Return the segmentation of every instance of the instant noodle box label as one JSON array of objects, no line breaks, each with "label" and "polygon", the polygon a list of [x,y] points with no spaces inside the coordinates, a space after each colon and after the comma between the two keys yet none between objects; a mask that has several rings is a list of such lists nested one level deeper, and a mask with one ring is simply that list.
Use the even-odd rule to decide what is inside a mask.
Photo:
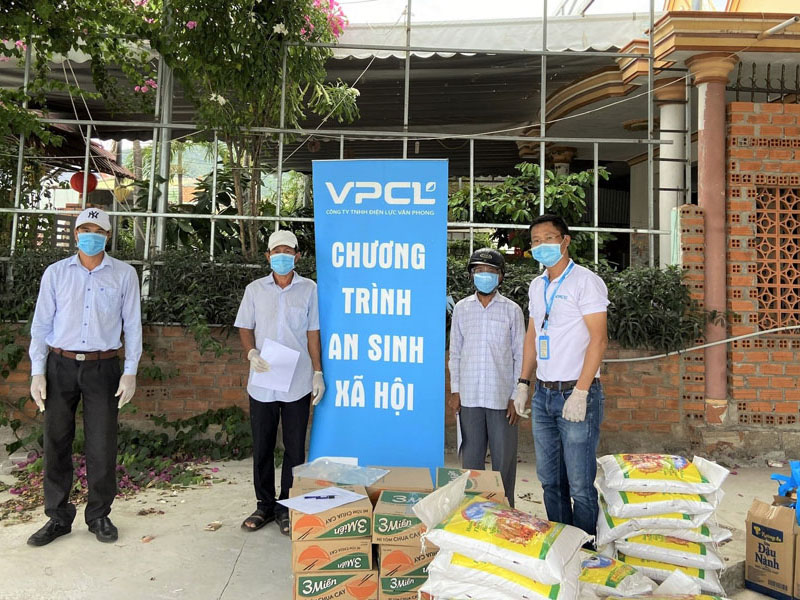
[{"label": "instant noodle box label", "polygon": [[375,467],[377,468],[389,470],[389,473],[367,487],[367,492],[373,504],[376,503],[382,491],[408,491],[412,492],[429,493],[434,489],[429,468],[415,467]]},{"label": "instant noodle box label", "polygon": [[427,543],[425,552],[418,546],[390,546],[384,545],[379,547],[380,572],[381,578],[388,577],[398,577],[405,576],[416,577],[428,575],[428,567],[439,551],[433,544]]},{"label": "instant noodle box label", "polygon": [[779,599],[791,600],[795,591],[794,575],[795,571],[795,540],[797,529],[794,510],[786,507],[771,505],[755,499],[748,512],[746,522],[746,545],[745,586],[757,592]]},{"label": "instant noodle box label", "polygon": [[421,536],[425,533],[426,528],[419,518],[413,513],[412,507],[428,494],[424,493],[401,491],[382,491],[374,510],[372,538],[373,543],[406,546],[419,546]]},{"label": "instant noodle box label", "polygon": [[331,571],[356,570],[372,570],[372,546],[370,538],[343,538],[334,540],[323,540],[297,541],[292,544],[292,566],[294,572]]},{"label": "instant noodle box label", "polygon": [[466,494],[479,494],[485,498],[494,499],[503,498],[505,493],[500,473],[495,471],[479,470],[470,470],[440,467],[436,473],[436,485],[437,489],[451,482],[464,473],[468,471],[469,475],[465,490]]},{"label": "instant noodle box label", "polygon": [[[290,510],[291,527],[291,536],[293,541],[305,541],[317,539],[360,538],[370,538],[372,530],[372,504],[367,497],[329,510],[314,514],[307,514],[294,510]],[[320,488],[316,485],[304,485],[294,485],[290,492],[290,498],[313,492]],[[340,487],[366,496],[366,491],[363,486],[353,486],[341,485]]]},{"label": "instant noodle box label", "polygon": [[377,571],[355,571],[324,573],[317,572],[311,573],[300,573],[295,575],[294,600],[378,600],[379,583]]},{"label": "instant noodle box label", "polygon": [[417,598],[418,591],[428,579],[427,575],[415,577],[407,576],[392,576],[390,577],[380,577],[380,583],[379,600],[393,600]]}]

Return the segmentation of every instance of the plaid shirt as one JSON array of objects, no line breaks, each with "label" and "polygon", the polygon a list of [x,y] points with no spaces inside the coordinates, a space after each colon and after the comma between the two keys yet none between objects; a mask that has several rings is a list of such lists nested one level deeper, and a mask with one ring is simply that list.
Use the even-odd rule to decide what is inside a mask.
[{"label": "plaid shirt", "polygon": [[479,407],[499,410],[506,409],[521,372],[525,328],[522,309],[514,302],[497,293],[485,308],[474,294],[458,302],[453,311],[450,336],[449,361],[451,392],[460,394],[461,405],[467,407]]}]

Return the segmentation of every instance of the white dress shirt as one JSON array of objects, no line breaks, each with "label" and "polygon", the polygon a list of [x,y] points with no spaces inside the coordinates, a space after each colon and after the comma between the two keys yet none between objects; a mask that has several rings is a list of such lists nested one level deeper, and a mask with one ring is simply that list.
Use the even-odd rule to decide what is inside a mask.
[{"label": "white dress shirt", "polygon": [[291,282],[285,289],[276,284],[272,274],[251,282],[246,288],[235,321],[235,327],[254,330],[256,348],[260,351],[266,337],[301,353],[288,392],[282,392],[252,385],[252,369],[246,389],[252,398],[261,402],[293,402],[312,392],[313,367],[308,349],[308,331],[320,330],[316,282],[294,273]]},{"label": "white dress shirt", "polygon": [[141,312],[139,283],[136,271],[132,266],[104,254],[101,264],[91,271],[82,265],[77,254],[48,266],[43,275],[31,327],[31,342],[29,350],[33,375],[45,374],[48,347],[77,352],[98,352],[118,349],[122,346],[121,333],[124,333],[125,347],[124,373],[136,375],[142,350]]},{"label": "white dress shirt", "polygon": [[[596,313],[606,312],[609,303],[606,285],[600,277],[588,269],[576,264],[564,280],[567,270],[552,282],[547,289],[548,299],[553,295],[559,281],[564,279],[554,298],[548,321],[547,334],[549,338],[550,359],[537,360],[536,377],[541,380],[549,382],[576,381],[580,376],[590,340],[589,332],[583,316]],[[545,285],[548,280],[546,271],[531,282],[529,290],[529,308],[537,339],[536,350],[539,351],[538,339],[542,332],[542,326],[546,310],[544,296]]]},{"label": "white dress shirt", "polygon": [[523,347],[525,331],[523,311],[516,303],[496,292],[486,307],[482,305],[475,293],[457,303],[453,311],[450,334],[449,364],[451,392],[460,394],[461,406],[505,410],[521,372]]}]

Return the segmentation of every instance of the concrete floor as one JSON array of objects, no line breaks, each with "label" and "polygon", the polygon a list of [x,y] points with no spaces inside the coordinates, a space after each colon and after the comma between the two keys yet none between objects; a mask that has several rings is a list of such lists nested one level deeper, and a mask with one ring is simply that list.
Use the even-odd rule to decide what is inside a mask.
[{"label": "concrete floor", "polygon": [[[150,490],[131,500],[115,502],[112,518],[120,530],[120,540],[112,545],[101,544],[85,529],[80,508],[73,532],[42,548],[29,548],[24,541],[47,520],[43,517],[26,524],[0,524],[0,600],[36,599],[40,600],[151,599],[289,600],[292,596],[292,575],[290,569],[290,541],[272,524],[257,532],[247,533],[240,530],[240,522],[254,507],[250,461],[216,463],[218,475],[228,481],[208,487],[175,492]],[[718,512],[719,524],[734,531],[734,540],[721,548],[730,570],[724,581],[734,580],[744,554],[743,530],[746,512],[754,497],[769,501],[776,487],[768,478],[777,469],[765,468],[737,468],[724,485],[726,496]],[[517,508],[540,515],[544,514],[540,489],[530,459],[519,463],[517,486]],[[751,592],[729,589],[729,597],[736,600],[753,600],[765,597]],[[137,516],[140,510],[151,508],[164,511],[163,515]],[[222,527],[215,531],[204,531],[205,525],[220,520]],[[456,466],[453,455],[447,455],[446,464]],[[8,475],[0,475],[6,483],[12,481]],[[152,541],[142,542],[144,536],[153,536]],[[9,496],[0,492],[0,502]]]}]

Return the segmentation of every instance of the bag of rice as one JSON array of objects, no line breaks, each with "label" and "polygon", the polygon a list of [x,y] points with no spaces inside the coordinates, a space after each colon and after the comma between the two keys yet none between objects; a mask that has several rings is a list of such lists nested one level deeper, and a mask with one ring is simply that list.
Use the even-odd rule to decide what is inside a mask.
[{"label": "bag of rice", "polygon": [[686,567],[694,567],[700,569],[722,569],[724,564],[721,558],[710,548],[706,544],[687,541],[676,537],[659,535],[640,535],[616,541],[616,550],[629,556],[669,563]]},{"label": "bag of rice", "polygon": [[713,594],[724,594],[724,590],[719,581],[716,571],[699,569],[681,566],[629,556],[619,552],[617,559],[634,567],[639,571],[652,579],[656,581],[665,581],[673,571],[679,570],[690,577],[697,583],[698,583],[703,591]]},{"label": "bag of rice", "polygon": [[420,590],[436,597],[449,598],[491,598],[495,600],[576,600],[578,589],[578,575],[580,568],[580,557],[578,553],[566,567],[567,574],[563,583],[553,585],[543,584],[509,570],[490,563],[476,561],[460,554],[440,551],[429,567],[429,579]]},{"label": "bag of rice", "polygon": [[687,530],[700,527],[710,518],[711,513],[700,515],[690,515],[683,513],[670,513],[646,517],[628,518],[621,518],[610,516],[604,497],[600,496],[599,501],[600,507],[597,526],[597,547],[603,546],[613,541],[626,538],[635,535],[641,535],[643,531],[680,529]]},{"label": "bag of rice", "polygon": [[708,494],[688,494],[668,493],[652,491],[646,492],[612,490],[606,484],[602,477],[596,482],[596,486],[603,496],[611,516],[622,518],[635,518],[667,513],[683,513],[694,515],[711,513],[716,509],[724,494],[721,490]]},{"label": "bag of rice", "polygon": [[718,490],[729,473],[724,467],[701,457],[695,457],[692,462],[681,456],[660,454],[618,454],[604,456],[597,461],[602,470],[606,488],[623,491],[655,491],[665,493],[710,494]]},{"label": "bag of rice", "polygon": [[592,552],[582,551],[582,570],[579,578],[582,588],[587,588],[596,594],[602,596],[613,594],[626,597],[650,593],[655,589],[656,585],[652,580],[637,572],[635,568],[613,559]]},{"label": "bag of rice", "polygon": [[457,552],[477,561],[493,563],[541,583],[558,584],[565,580],[568,565],[583,544],[593,539],[583,531],[573,526],[550,522],[511,508],[504,504],[478,496],[465,498],[457,510],[426,533],[424,539],[434,544],[444,551]]},{"label": "bag of rice", "polygon": [[661,535],[674,537],[686,541],[707,544],[721,544],[732,539],[732,532],[723,528],[713,525],[707,524],[697,528],[687,529],[643,529],[621,539],[629,539],[638,535]]}]

